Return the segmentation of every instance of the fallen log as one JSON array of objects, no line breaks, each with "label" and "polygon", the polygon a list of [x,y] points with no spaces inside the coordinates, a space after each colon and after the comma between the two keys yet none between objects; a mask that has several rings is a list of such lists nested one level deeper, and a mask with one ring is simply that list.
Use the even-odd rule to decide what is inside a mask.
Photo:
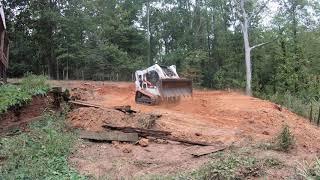
[{"label": "fallen log", "polygon": [[[91,107],[103,109],[108,109],[108,108],[101,106],[97,104],[90,103],[83,101],[78,101],[80,100],[72,101],[73,100],[67,102],[71,103],[70,104],[81,107]],[[124,113],[130,113],[128,114],[137,113],[137,111],[131,109],[131,106],[127,105],[128,106],[115,106],[111,108],[119,111],[120,111]]]},{"label": "fallen log", "polygon": [[79,137],[82,139],[94,140],[99,141],[112,141],[131,142],[136,142],[140,139],[139,138],[137,133],[126,133],[113,131],[107,132],[96,132],[84,131],[80,131],[79,133]]},{"label": "fallen log", "polygon": [[164,137],[165,140],[169,140],[178,142],[186,144],[194,145],[205,146],[211,146],[213,145],[205,142],[199,141],[192,141],[178,138],[174,137]]},{"label": "fallen log", "polygon": [[98,105],[82,101],[69,101],[69,103],[71,103],[73,105],[81,107],[89,107],[100,108],[104,108]]},{"label": "fallen log", "polygon": [[112,130],[116,130],[127,133],[138,133],[139,136],[147,138],[145,137],[149,136],[161,138],[166,136],[171,135],[171,132],[166,131],[154,130],[140,128],[128,127],[123,127],[115,126],[109,124],[105,125],[104,125],[101,127]]},{"label": "fallen log", "polygon": [[141,137],[147,138],[150,137],[154,137],[160,139],[169,140],[187,144],[203,146],[210,146],[213,145],[205,142],[187,140],[174,137],[170,136],[171,134],[172,133],[167,131],[153,130],[140,128],[128,127],[121,127],[108,124],[101,126],[104,128],[112,130],[115,130],[127,133],[136,133]]},{"label": "fallen log", "polygon": [[198,157],[209,154],[224,150],[225,148],[226,150],[226,146],[205,146],[207,147],[202,147],[198,148],[195,150],[190,152],[190,154],[196,157]]}]

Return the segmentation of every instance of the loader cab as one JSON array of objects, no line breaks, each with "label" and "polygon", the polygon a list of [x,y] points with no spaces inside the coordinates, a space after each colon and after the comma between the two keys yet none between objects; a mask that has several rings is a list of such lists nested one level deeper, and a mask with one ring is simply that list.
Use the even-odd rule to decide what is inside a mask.
[{"label": "loader cab", "polygon": [[160,79],[158,73],[154,70],[149,71],[146,75],[146,79],[152,86],[156,86],[158,83]]}]

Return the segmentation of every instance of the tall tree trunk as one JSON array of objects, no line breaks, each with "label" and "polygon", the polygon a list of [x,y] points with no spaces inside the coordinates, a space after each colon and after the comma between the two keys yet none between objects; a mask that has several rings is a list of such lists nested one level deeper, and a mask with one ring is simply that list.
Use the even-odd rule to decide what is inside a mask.
[{"label": "tall tree trunk", "polygon": [[56,60],[56,77],[58,81],[60,79],[59,74],[59,62],[60,61]]},{"label": "tall tree trunk", "polygon": [[243,33],[244,45],[245,51],[245,55],[246,73],[246,94],[251,96],[252,94],[252,90],[251,86],[252,80],[252,72],[251,55],[251,51],[249,42],[248,29],[246,24],[248,22],[244,23]]},{"label": "tall tree trunk", "polygon": [[245,55],[246,73],[246,94],[250,96],[252,95],[252,90],[251,86],[252,78],[252,73],[251,54],[251,50],[249,40],[249,36],[248,31],[249,27],[248,20],[248,16],[245,10],[244,5],[244,1],[246,0],[241,0],[242,17],[243,19],[242,24],[241,24],[243,36],[244,42]]},{"label": "tall tree trunk", "polygon": [[150,35],[151,37],[150,30],[150,0],[147,0],[147,32],[148,48],[147,52],[148,54],[148,62],[151,66],[153,63],[151,59],[151,45],[150,38],[151,40]]},{"label": "tall tree trunk", "polygon": [[66,76],[66,80],[69,80],[69,60],[67,58],[67,69]]}]

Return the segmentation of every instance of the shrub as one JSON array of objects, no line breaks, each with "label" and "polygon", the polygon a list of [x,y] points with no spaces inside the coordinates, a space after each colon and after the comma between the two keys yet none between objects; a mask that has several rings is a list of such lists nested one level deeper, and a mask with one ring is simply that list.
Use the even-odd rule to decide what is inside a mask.
[{"label": "shrub", "polygon": [[12,85],[8,84],[0,86],[0,114],[5,112],[10,108],[15,106],[16,107],[20,107],[29,102],[32,98],[32,96],[37,95],[45,95],[49,90],[49,86],[46,82],[47,77],[43,76],[38,76],[30,74],[29,74],[23,79],[22,80],[20,85]]},{"label": "shrub", "polygon": [[295,142],[294,136],[291,132],[288,125],[285,125],[282,129],[279,135],[276,137],[275,142],[276,149],[279,150],[286,152],[288,151],[294,146]]}]

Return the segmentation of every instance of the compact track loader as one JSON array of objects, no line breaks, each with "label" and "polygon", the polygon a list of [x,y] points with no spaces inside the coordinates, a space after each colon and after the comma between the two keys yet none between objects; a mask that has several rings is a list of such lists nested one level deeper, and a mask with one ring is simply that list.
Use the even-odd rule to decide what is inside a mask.
[{"label": "compact track loader", "polygon": [[170,66],[161,66],[156,64],[144,70],[139,70],[135,72],[136,82],[135,80],[136,92],[135,99],[136,103],[152,105],[158,104],[164,101],[175,102],[180,100],[180,97],[188,96],[192,96],[192,81],[187,79],[180,78],[176,71],[176,67],[174,65]]}]

